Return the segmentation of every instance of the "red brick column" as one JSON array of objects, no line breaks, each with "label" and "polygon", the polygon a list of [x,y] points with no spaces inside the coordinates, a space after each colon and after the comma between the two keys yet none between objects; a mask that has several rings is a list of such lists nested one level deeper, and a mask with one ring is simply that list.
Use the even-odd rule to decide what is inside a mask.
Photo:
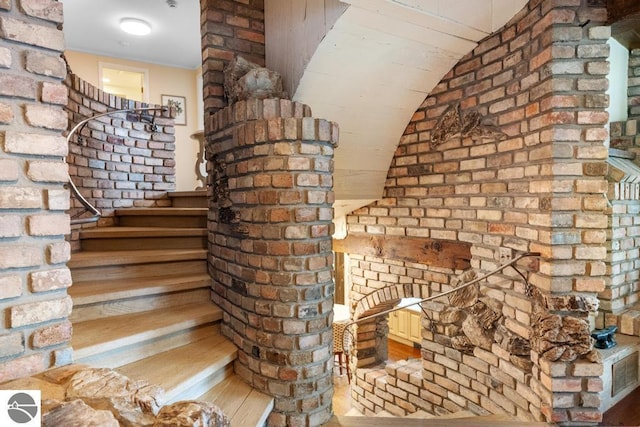
[{"label": "red brick column", "polygon": [[209,126],[213,130],[207,149],[210,195],[209,218],[209,267],[214,281],[212,299],[224,309],[223,331],[240,349],[235,371],[251,385],[277,398],[269,425],[320,425],[331,417],[332,379],[332,332],[331,327],[334,285],[332,277],[332,185],[333,151],[337,142],[337,126],[327,121],[311,118],[309,109],[301,104],[279,99],[255,100],[237,102],[213,115]]}]

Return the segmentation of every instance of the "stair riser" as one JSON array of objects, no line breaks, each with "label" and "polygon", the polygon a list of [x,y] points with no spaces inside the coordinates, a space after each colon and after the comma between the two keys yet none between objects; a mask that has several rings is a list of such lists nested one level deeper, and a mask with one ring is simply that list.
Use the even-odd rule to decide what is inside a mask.
[{"label": "stair riser", "polygon": [[74,281],[87,281],[99,279],[103,280],[108,279],[119,279],[136,278],[150,276],[158,276],[182,274],[195,274],[207,272],[207,265],[206,260],[190,260],[192,261],[169,262],[159,264],[155,263],[130,265],[122,265],[103,267],[72,268],[72,277]]},{"label": "stair riser", "polygon": [[74,306],[70,318],[71,322],[78,322],[121,315],[124,314],[142,312],[192,303],[199,303],[209,300],[210,294],[209,289],[205,288],[165,294],[155,295],[151,295],[87,305]]},{"label": "stair riser", "polygon": [[173,207],[186,208],[204,208],[208,207],[207,200],[205,197],[196,196],[192,197],[171,197]]},{"label": "stair riser", "polygon": [[133,250],[148,250],[161,248],[166,249],[202,249],[207,247],[207,236],[195,236],[193,237],[156,237],[112,238],[90,239],[83,239],[81,243],[82,250],[87,251],[110,251]]},{"label": "stair riser", "polygon": [[139,216],[118,216],[118,226],[145,227],[163,227],[186,228],[207,228],[207,217],[202,215],[186,216],[173,216],[169,215],[163,216],[151,216],[141,215]]},{"label": "stair riser", "polygon": [[79,359],[73,362],[87,364],[97,367],[115,368],[144,359],[150,356],[195,342],[211,335],[219,334],[220,328],[218,322],[184,330],[140,343],[135,343],[131,345],[89,357]]}]

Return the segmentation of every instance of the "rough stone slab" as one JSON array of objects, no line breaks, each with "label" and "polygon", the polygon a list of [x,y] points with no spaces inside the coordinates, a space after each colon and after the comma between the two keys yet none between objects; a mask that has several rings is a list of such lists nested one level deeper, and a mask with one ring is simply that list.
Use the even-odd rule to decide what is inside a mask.
[{"label": "rough stone slab", "polygon": [[70,402],[60,402],[53,404],[48,412],[44,413],[41,424],[45,427],[55,427],[66,426],[71,427],[90,426],[113,427],[121,426],[111,412],[106,410],[97,410],[84,403],[82,400],[77,399]]},{"label": "rough stone slab", "polygon": [[158,414],[154,427],[226,427],[230,426],[230,421],[226,415],[216,406],[210,403],[195,401],[182,401],[163,407]]}]

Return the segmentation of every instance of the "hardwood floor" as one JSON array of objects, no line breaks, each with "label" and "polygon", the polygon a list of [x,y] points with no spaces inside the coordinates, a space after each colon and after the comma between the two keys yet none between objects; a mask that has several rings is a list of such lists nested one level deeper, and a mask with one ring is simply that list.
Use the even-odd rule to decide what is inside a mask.
[{"label": "hardwood floor", "polygon": [[606,412],[603,416],[602,426],[640,426],[640,410],[637,405],[640,401],[640,386],[621,401]]},{"label": "hardwood floor", "polygon": [[[337,366],[334,370],[334,385],[333,410],[335,415],[345,415],[351,408],[351,400],[350,387],[344,369],[342,375],[340,375]],[[406,359],[421,358],[420,350],[397,342],[392,340],[388,340],[388,359],[391,361]]]}]

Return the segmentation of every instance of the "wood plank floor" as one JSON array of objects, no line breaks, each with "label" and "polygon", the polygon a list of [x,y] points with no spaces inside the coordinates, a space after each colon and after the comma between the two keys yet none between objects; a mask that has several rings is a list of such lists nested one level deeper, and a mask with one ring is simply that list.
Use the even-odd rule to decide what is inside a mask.
[{"label": "wood plank floor", "polygon": [[640,408],[637,407],[640,402],[640,388],[638,388],[632,392],[621,401],[606,412],[605,413],[601,425],[606,426],[640,426]]}]

